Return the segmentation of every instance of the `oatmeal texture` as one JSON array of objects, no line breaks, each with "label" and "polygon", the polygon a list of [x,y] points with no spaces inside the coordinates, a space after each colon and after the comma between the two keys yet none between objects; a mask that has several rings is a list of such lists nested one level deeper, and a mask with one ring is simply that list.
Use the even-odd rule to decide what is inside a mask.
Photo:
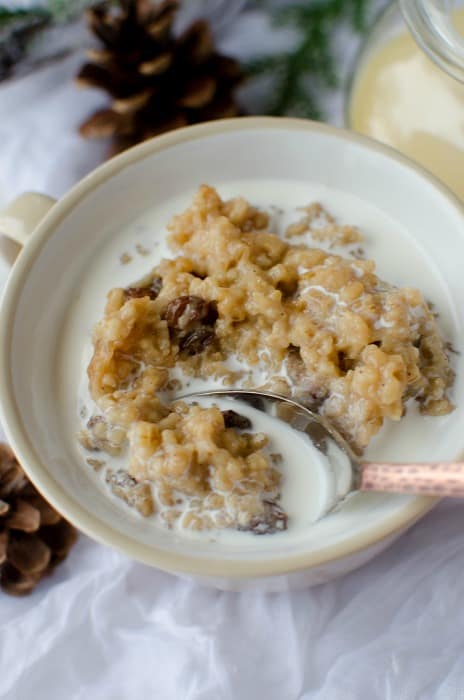
[{"label": "oatmeal texture", "polygon": [[134,287],[110,290],[104,316],[94,330],[94,352],[89,368],[90,392],[99,409],[80,436],[86,448],[116,454],[128,446],[128,503],[135,499],[135,487],[151,482],[161,515],[168,524],[178,520],[189,528],[234,527],[265,533],[286,528],[286,516],[279,507],[280,474],[265,451],[266,436],[244,431],[252,426],[231,420],[218,409],[171,403],[176,385],[171,369],[199,377],[221,379],[225,385],[253,386],[247,371],[230,371],[226,360],[232,356],[247,366],[264,368],[268,379],[261,387],[294,397],[328,417],[359,453],[388,419],[399,420],[404,413],[406,400],[416,398],[423,414],[442,415],[453,409],[446,392],[454,377],[432,312],[418,290],[394,287],[377,278],[373,261],[345,258],[328,251],[298,243],[298,237],[309,229],[313,238],[335,244],[357,243],[361,236],[355,227],[341,226],[317,203],[306,208],[303,220],[287,230],[285,240],[268,231],[268,217],[241,198],[223,202],[213,187],[201,186],[189,208],[169,223],[169,243],[176,257],[164,260]]},{"label": "oatmeal texture", "polygon": [[359,230],[353,226],[338,224],[333,216],[322,207],[321,203],[315,202],[307,206],[302,208],[303,215],[295,222],[287,227],[285,234],[286,238],[290,238],[304,234],[309,233],[313,241],[328,242],[331,247],[338,245],[345,245],[358,242],[362,240],[362,236]]}]

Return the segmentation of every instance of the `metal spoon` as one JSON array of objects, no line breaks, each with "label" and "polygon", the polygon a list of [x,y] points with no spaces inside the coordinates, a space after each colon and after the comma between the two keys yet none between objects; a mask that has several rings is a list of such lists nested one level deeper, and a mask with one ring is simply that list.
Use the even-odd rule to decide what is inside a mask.
[{"label": "metal spoon", "polygon": [[181,397],[189,400],[199,397],[220,397],[245,402],[254,408],[283,421],[294,429],[307,435],[315,447],[327,458],[335,477],[336,483],[334,507],[351,493],[357,491],[368,491],[437,496],[464,497],[464,462],[404,463],[364,462],[357,457],[344,439],[330,424],[327,420],[295,401],[269,392],[254,390],[244,390],[232,389],[197,392]]}]

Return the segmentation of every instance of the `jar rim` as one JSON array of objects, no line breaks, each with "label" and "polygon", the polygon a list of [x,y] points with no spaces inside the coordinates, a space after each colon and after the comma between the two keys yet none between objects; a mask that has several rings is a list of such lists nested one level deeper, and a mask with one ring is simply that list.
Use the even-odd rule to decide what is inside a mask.
[{"label": "jar rim", "polygon": [[398,0],[401,11],[407,25],[414,39],[422,49],[431,59],[437,65],[455,79],[464,82],[464,37],[460,35],[453,22],[453,13],[449,10],[447,0]]}]

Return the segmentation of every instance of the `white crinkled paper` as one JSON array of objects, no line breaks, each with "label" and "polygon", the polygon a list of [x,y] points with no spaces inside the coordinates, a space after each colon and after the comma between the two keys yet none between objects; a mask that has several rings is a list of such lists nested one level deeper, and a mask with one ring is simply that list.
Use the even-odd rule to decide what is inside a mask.
[{"label": "white crinkled paper", "polygon": [[232,593],[210,590],[133,562],[83,537],[56,574],[27,599],[0,598],[0,698],[19,700],[229,700],[462,700],[464,696],[464,576],[463,506],[455,502],[440,506],[386,552],[360,570],[323,586],[289,594]]},{"label": "white crinkled paper", "polygon": [[[16,599],[0,594],[0,698],[14,700],[280,700],[464,700],[464,503],[444,502],[389,549],[364,568],[334,582],[305,591],[281,594],[227,593],[210,590],[138,564],[82,536],[66,562],[28,598]],[[102,159],[103,147],[82,141],[75,133],[76,124],[103,101],[99,93],[77,92],[69,80],[81,59],[71,58],[45,71],[0,89],[0,202],[30,188],[58,196]],[[238,46],[243,35],[243,26],[227,41]],[[245,24],[247,28],[263,26],[258,14]]]}]

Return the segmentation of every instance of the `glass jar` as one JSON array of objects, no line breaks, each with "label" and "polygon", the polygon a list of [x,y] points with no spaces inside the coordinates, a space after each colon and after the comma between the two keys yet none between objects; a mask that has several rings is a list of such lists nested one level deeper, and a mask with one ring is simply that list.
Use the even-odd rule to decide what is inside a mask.
[{"label": "glass jar", "polygon": [[402,0],[388,6],[377,21],[360,53],[348,98],[346,119],[350,128],[390,145],[430,170],[464,200],[464,2],[454,3],[443,0]]}]

